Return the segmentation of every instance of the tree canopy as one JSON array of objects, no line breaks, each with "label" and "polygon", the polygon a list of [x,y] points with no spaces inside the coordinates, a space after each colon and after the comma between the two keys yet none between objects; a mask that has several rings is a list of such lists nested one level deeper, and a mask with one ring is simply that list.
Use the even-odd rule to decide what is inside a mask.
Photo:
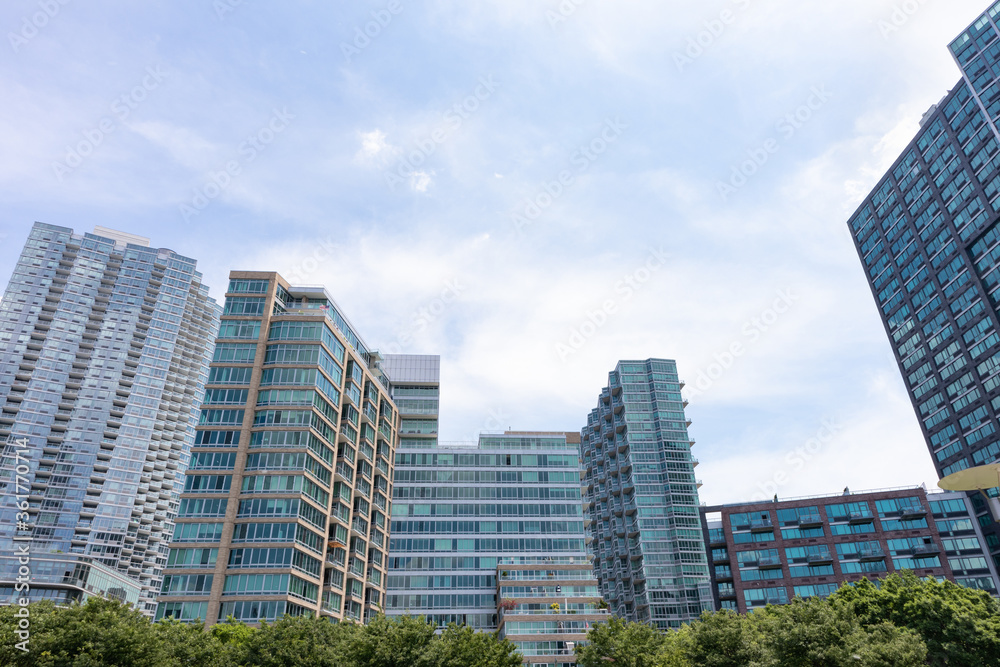
[{"label": "tree canopy", "polygon": [[[828,599],[794,600],[791,605],[771,606],[743,616],[730,611],[706,612],[699,620],[669,632],[615,618],[590,630],[587,642],[576,647],[579,667],[903,667],[977,667],[1000,664],[1000,604],[987,593],[904,573],[891,575],[876,585],[866,581],[843,587]],[[95,598],[66,608],[43,602],[30,605],[30,653],[17,650],[17,607],[0,607],[0,665],[7,667],[517,667],[522,663],[513,643],[494,634],[454,625],[437,634],[434,625],[419,617],[388,618],[381,615],[366,625],[305,617],[287,617],[255,628],[231,619],[210,628],[168,620],[153,623],[125,604]]]},{"label": "tree canopy", "polygon": [[215,625],[206,632],[203,625],[166,620],[153,623],[137,611],[121,603],[91,597],[86,603],[60,608],[47,601],[30,605],[30,640],[27,653],[18,650],[16,607],[0,607],[0,665],[7,667],[399,667],[518,667],[522,662],[512,643],[494,634],[453,626],[436,636],[434,625],[419,617],[388,618],[381,616],[364,626],[349,622],[337,623],[323,618],[289,617],[256,628],[233,620]]},{"label": "tree canopy", "polygon": [[1000,664],[1000,604],[986,592],[967,589],[947,581],[921,580],[908,571],[885,578],[878,586],[867,581],[843,587],[828,599],[796,599],[790,605],[770,606],[745,616],[728,611],[706,613],[697,621],[665,634],[643,624],[614,620],[589,632],[590,644],[577,649],[579,667],[596,667],[611,664],[638,667],[918,667],[922,666],[975,667]]}]

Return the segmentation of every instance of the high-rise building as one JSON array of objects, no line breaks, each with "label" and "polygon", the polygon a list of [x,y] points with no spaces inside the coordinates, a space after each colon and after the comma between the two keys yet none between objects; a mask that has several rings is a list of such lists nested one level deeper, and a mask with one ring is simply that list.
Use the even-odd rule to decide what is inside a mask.
[{"label": "high-rise building", "polygon": [[390,392],[400,414],[401,421],[400,430],[400,447],[433,445],[437,443],[439,414],[440,386],[440,357],[436,355],[387,355],[383,357],[380,365],[390,383]]},{"label": "high-rise building", "polygon": [[[1000,110],[1000,51],[999,6],[994,6],[951,43],[950,50],[962,72],[962,80],[923,116],[918,134],[848,222],[856,246],[937,471],[942,477],[965,468],[1000,460],[1000,215],[1000,132],[996,129]],[[980,493],[971,497],[981,521],[991,522],[989,508]],[[1000,563],[1000,535],[992,525],[985,535],[992,552]],[[988,492],[995,499],[997,488]]]},{"label": "high-rise building", "polygon": [[[587,557],[582,498],[579,444],[574,434],[556,433],[508,433],[500,435],[481,435],[477,446],[448,447],[411,443],[397,451],[389,560],[390,568],[387,615],[422,615],[442,626],[455,622],[486,630],[498,629],[498,569],[501,559],[523,559],[517,562],[528,565],[549,558],[555,562],[577,563]],[[583,609],[597,609],[599,594],[595,582],[578,590],[561,590]],[[558,647],[524,646],[524,652],[554,650]]]},{"label": "high-rise building", "polygon": [[678,627],[713,608],[709,569],[699,515],[698,482],[695,477],[688,427],[675,361],[650,358],[644,361],[621,361],[609,375],[608,386],[604,388],[581,433],[586,490],[595,567],[602,594],[615,614],[633,621],[649,622],[661,628]]},{"label": "high-rise building", "polygon": [[0,306],[0,442],[6,443],[0,465],[0,485],[6,490],[0,504],[0,598],[12,596],[19,565],[13,544],[30,545],[31,599],[47,598],[63,603],[93,595],[124,599],[150,615],[155,608],[198,416],[220,311],[202,283],[195,261],[169,250],[152,248],[144,238],[98,227],[93,234],[77,234],[68,228],[36,223],[30,232]]},{"label": "high-rise building", "polygon": [[284,615],[319,615],[361,621],[382,610],[386,585],[388,514],[399,419],[378,354],[370,350],[323,287],[295,287],[273,272],[232,272],[173,540],[171,546],[157,616],[189,621],[200,618],[211,624],[231,616],[243,621],[273,620]]},{"label": "high-rise building", "polygon": [[946,579],[997,595],[997,578],[969,497],[963,493],[929,493],[922,487],[821,496],[702,507],[703,525],[713,564],[712,578],[717,607],[744,613],[769,604],[785,604],[795,597],[827,597],[844,583],[880,578],[899,570],[911,570],[919,576]]}]

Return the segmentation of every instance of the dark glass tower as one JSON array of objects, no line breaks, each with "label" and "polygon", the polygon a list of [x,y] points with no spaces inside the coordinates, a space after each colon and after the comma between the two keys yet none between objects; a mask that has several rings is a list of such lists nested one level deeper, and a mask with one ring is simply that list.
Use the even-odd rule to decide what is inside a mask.
[{"label": "dark glass tower", "polygon": [[[924,115],[919,133],[850,220],[850,228],[936,468],[942,477],[968,467],[1000,460],[1000,251],[1000,133],[996,130],[1000,111],[1000,33],[996,21],[1000,12],[998,3],[973,23],[950,47],[963,75],[956,86]],[[994,559],[1000,564],[1000,534],[981,494],[972,497]],[[997,488],[988,493],[996,499]]]}]

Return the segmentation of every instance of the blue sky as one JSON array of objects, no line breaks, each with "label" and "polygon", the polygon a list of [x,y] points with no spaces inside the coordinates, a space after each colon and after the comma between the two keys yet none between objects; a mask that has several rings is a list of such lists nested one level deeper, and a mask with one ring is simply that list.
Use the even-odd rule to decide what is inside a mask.
[{"label": "blue sky", "polygon": [[[922,114],[960,79],[946,45],[987,6],[968,0],[798,2],[790,0],[717,0],[684,3],[647,0],[364,1],[351,3],[178,0],[141,3],[11,0],[0,6],[1,54],[0,272],[8,276],[31,223],[37,220],[88,231],[98,224],[151,237],[153,244],[196,258],[217,299],[230,269],[277,270],[299,283],[326,284],[370,344],[385,350],[442,355],[442,441],[469,440],[483,428],[579,430],[618,358],[675,357],[688,387],[702,499],[711,503],[744,500],[758,494],[789,496],[933,482],[935,475],[844,222],[915,133]],[[749,179],[732,176],[748,160]]]}]

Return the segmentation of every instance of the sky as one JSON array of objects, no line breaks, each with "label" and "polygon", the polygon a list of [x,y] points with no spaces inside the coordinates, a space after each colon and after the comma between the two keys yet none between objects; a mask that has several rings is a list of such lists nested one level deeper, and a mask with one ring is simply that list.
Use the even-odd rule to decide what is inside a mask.
[{"label": "sky", "polygon": [[197,260],[212,295],[221,301],[229,270],[276,270],[296,284],[325,284],[369,345],[387,352],[442,355],[441,442],[463,442],[497,429],[579,431],[619,359],[676,358],[685,388],[702,500],[710,504],[935,483],[935,473],[845,222],[918,130],[919,119],[961,78],[946,45],[988,7],[984,0],[841,0],[835,3],[766,0],[376,0],[338,3],[298,0],[151,0],[141,3],[68,0],[8,0],[0,6],[0,156],[0,280],[6,281],[34,220],[90,232],[97,225],[128,231]]}]

